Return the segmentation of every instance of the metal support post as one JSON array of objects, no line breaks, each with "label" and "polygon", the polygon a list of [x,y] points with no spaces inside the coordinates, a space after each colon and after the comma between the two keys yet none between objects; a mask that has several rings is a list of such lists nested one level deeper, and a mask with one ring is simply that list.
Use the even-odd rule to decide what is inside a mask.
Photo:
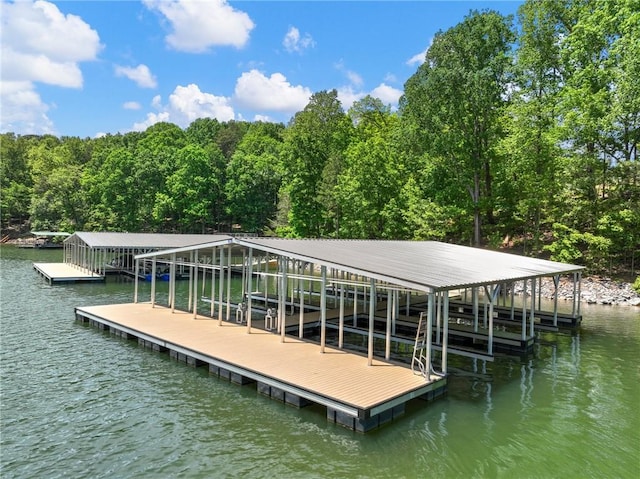
[{"label": "metal support post", "polygon": [[136,273],[135,271],[134,288],[134,303],[138,303],[138,280],[139,280],[137,272],[138,272],[139,264],[139,259],[135,259],[135,267]]},{"label": "metal support post", "polygon": [[321,322],[321,353],[325,353],[326,333],[326,293],[327,275],[326,266],[322,265],[321,268],[321,300],[320,304]]},{"label": "metal support post", "polygon": [[232,245],[227,246],[228,251],[227,258],[227,264],[226,295],[227,293],[226,300],[226,320],[230,322],[231,308],[231,285],[232,251]]},{"label": "metal support post", "polygon": [[374,328],[375,306],[375,282],[373,278],[370,278],[369,308],[369,325],[368,348],[368,365],[372,367],[373,361],[374,337]]},{"label": "metal support post", "polygon": [[340,304],[339,309],[340,307],[339,318],[339,335],[338,348],[341,349],[343,348],[344,332],[344,323],[345,303],[345,299],[344,282],[340,286]]},{"label": "metal support post", "polygon": [[449,311],[449,291],[444,291],[444,307],[443,330],[442,347],[441,351],[442,357],[442,371],[445,375],[447,373],[448,343],[448,333]]},{"label": "metal support post", "polygon": [[156,298],[156,280],[157,264],[157,260],[156,256],[153,256],[152,260],[151,283],[151,304],[152,308],[154,307]]},{"label": "metal support post", "polygon": [[247,333],[251,334],[252,310],[252,303],[253,263],[253,249],[249,247],[248,261],[247,284],[248,284],[247,289],[248,290],[247,295]]},{"label": "metal support post", "polygon": [[194,258],[194,263],[193,270],[194,274],[193,281],[193,316],[194,320],[197,316],[198,310],[198,300],[197,302],[198,290],[199,269],[198,265],[199,257],[199,251],[195,250],[193,258]]}]

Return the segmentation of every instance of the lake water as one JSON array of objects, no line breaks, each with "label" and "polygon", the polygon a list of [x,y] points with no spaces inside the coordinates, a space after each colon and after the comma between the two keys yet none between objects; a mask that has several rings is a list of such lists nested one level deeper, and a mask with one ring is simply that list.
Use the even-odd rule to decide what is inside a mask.
[{"label": "lake water", "polygon": [[366,436],[327,422],[322,407],[296,409],[259,395],[253,386],[237,386],[159,354],[74,321],[74,307],[133,301],[133,283],[110,278],[106,284],[50,285],[32,269],[32,263],[62,261],[61,251],[22,250],[5,246],[0,251],[0,385],[1,397],[0,476],[4,478],[330,478],[555,478],[640,478],[640,308],[583,307],[584,323],[577,333],[541,334],[533,355],[527,359],[500,357],[493,364],[450,356],[451,375],[448,395],[434,402],[412,405],[404,417]]}]

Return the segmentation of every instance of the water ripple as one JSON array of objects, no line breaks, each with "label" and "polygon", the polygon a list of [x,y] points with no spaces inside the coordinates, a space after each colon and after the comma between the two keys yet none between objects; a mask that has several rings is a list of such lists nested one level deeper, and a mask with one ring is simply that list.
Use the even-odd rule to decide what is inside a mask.
[{"label": "water ripple", "polygon": [[637,400],[640,395],[640,323],[638,315],[611,308],[587,308],[584,328],[576,334],[541,335],[534,357],[525,360],[501,358],[492,364],[450,357],[452,372],[448,397],[426,405],[418,401],[409,405],[406,416],[365,436],[327,422],[322,408],[316,406],[298,410],[259,395],[253,387],[240,387],[210,376],[205,369],[193,369],[159,354],[74,321],[73,312],[75,306],[132,301],[131,283],[109,281],[103,285],[48,286],[31,268],[32,260],[46,261],[56,253],[14,251],[3,248],[0,267],[0,348],[1,398],[0,475],[4,478],[138,478],[142,477],[245,478],[354,478],[617,477],[637,477],[640,440]]}]

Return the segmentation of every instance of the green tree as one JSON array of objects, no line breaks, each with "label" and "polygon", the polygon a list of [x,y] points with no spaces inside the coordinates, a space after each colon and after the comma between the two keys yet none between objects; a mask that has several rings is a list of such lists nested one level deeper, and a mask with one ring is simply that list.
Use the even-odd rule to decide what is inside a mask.
[{"label": "green tree", "polygon": [[613,119],[610,113],[615,97],[613,93],[616,89],[616,65],[620,60],[620,56],[614,54],[614,45],[624,37],[616,12],[626,4],[631,5],[624,0],[607,0],[603,1],[568,2],[567,36],[563,39],[561,51],[566,72],[564,85],[561,96],[563,139],[569,146],[566,157],[566,174],[574,179],[565,191],[565,198],[571,198],[575,208],[565,210],[564,221],[570,225],[594,231],[602,211],[603,201],[607,198],[610,186],[609,175],[614,157],[612,131],[623,125]]},{"label": "green tree", "polygon": [[424,197],[422,190],[415,178],[411,177],[402,188],[397,200],[401,206],[401,213],[406,230],[406,234],[402,239],[419,240],[458,241],[464,237],[464,232],[470,230],[473,225],[468,216],[458,207]]},{"label": "green tree", "polygon": [[389,228],[389,218],[391,214],[392,201],[401,186],[404,172],[393,141],[395,131],[398,126],[398,118],[378,99],[367,96],[353,105],[349,112],[349,116],[356,125],[354,133],[345,154],[345,163],[339,176],[336,191],[338,203],[342,205],[339,226],[339,236],[351,238],[378,238],[397,235],[393,228]]},{"label": "green tree", "polygon": [[139,206],[142,199],[142,193],[136,184],[136,163],[133,152],[124,146],[112,150],[94,176],[85,180],[90,189],[91,200],[96,204],[91,220],[91,226],[112,231],[126,231],[135,232],[139,231]]},{"label": "green tree", "polygon": [[295,115],[287,129],[285,137],[285,166],[288,173],[285,187],[290,201],[289,222],[295,234],[306,237],[333,236],[338,229],[337,222],[339,206],[335,200],[334,189],[344,161],[344,152],[348,143],[352,126],[338,99],[336,90],[314,93],[305,109]]},{"label": "green tree", "polygon": [[213,206],[221,193],[220,176],[215,167],[215,163],[204,148],[196,145],[188,145],[176,152],[175,169],[166,179],[166,190],[157,193],[155,204],[154,215],[159,223],[177,224],[180,232],[204,232],[207,225],[211,223]]},{"label": "green tree", "polygon": [[[569,227],[594,236],[602,236],[612,243],[609,253],[633,263],[637,246],[637,235],[624,229],[634,224],[633,213],[640,208],[638,185],[639,174],[637,154],[637,146],[640,133],[640,59],[640,11],[637,0],[606,0],[602,1],[566,1],[559,22],[565,27],[566,33],[561,39],[561,55],[565,72],[560,98],[562,142],[564,157],[561,172],[566,180],[558,193],[563,204],[558,220]],[[626,242],[623,237],[632,239]],[[632,212],[631,216],[624,211]]]},{"label": "green tree", "polygon": [[2,213],[1,221],[4,227],[15,220],[22,224],[29,216],[29,209],[33,184],[30,170],[27,159],[27,150],[30,139],[23,137],[17,137],[12,133],[0,134],[0,209]]},{"label": "green tree", "polygon": [[526,253],[528,236],[533,238],[531,249],[535,254],[541,251],[543,233],[551,227],[554,212],[558,205],[556,192],[560,189],[559,159],[562,155],[558,125],[561,115],[557,106],[563,82],[563,67],[560,55],[561,40],[566,30],[559,20],[560,3],[556,0],[527,1],[518,9],[519,31],[512,99],[505,120],[506,135],[501,143],[500,148],[506,160],[502,178],[505,217],[504,228],[510,235],[521,230]]},{"label": "green tree", "polygon": [[30,206],[31,222],[32,229],[74,230],[80,228],[84,225],[85,212],[85,197],[80,181],[84,164],[89,158],[85,148],[88,144],[75,138],[65,138],[61,140],[48,136],[42,138],[28,149],[27,156],[33,179],[33,188]]},{"label": "green tree", "polygon": [[211,143],[215,143],[219,132],[225,127],[216,118],[200,118],[195,120],[189,125],[185,131],[186,136],[189,143],[198,145],[202,147],[208,147]]},{"label": "green tree", "polygon": [[408,137],[417,142],[415,150],[446,161],[449,174],[455,177],[456,205],[467,210],[473,217],[473,240],[476,245],[482,244],[482,221],[494,222],[493,174],[500,159],[496,149],[497,143],[502,136],[501,121],[507,101],[511,60],[509,55],[514,35],[511,29],[511,19],[493,11],[479,12],[474,11],[460,23],[445,32],[437,33],[426,55],[426,60],[405,85],[405,93],[401,103],[402,112],[412,126]]},{"label": "green tree", "polygon": [[136,164],[132,173],[134,177],[133,183],[137,189],[135,194],[139,197],[138,208],[138,224],[136,230],[142,231],[173,230],[177,228],[176,224],[158,217],[156,203],[156,199],[163,201],[163,195],[167,195],[166,186],[166,180],[175,170],[178,152],[187,145],[186,135],[177,125],[169,123],[156,123],[147,129],[142,137],[137,143],[134,156]]},{"label": "green tree", "polygon": [[231,158],[236,148],[249,128],[250,124],[248,122],[228,121],[230,122],[223,123],[216,134],[215,140],[219,148],[222,152],[227,161]]},{"label": "green tree", "polygon": [[245,232],[262,232],[275,218],[278,205],[278,194],[281,185],[282,173],[281,157],[283,144],[282,136],[284,131],[284,125],[258,122],[251,125],[248,131],[238,145],[227,167],[225,191],[227,200],[228,215],[233,223],[239,223]]},{"label": "green tree", "polygon": [[[134,173],[133,156],[138,141],[144,133],[138,132],[130,132],[125,134],[108,135],[90,140],[91,157],[84,166],[82,173],[81,184],[86,193],[87,200],[85,204],[86,213],[85,229],[99,231],[99,230],[116,231],[126,230],[135,231],[138,226],[136,221],[131,221],[137,215],[138,193],[133,184]],[[122,208],[113,209],[112,198],[107,188],[111,188],[121,196],[123,201],[130,197],[129,205],[131,213],[127,212]],[[117,181],[104,183],[108,179],[115,180],[118,176],[118,170],[114,171],[109,170],[113,167],[123,168],[127,173],[127,177],[121,176]],[[126,226],[120,226],[115,210],[127,217]],[[127,160],[120,160],[120,166],[115,158],[107,159],[112,155],[122,155],[128,153]],[[131,188],[130,192],[120,189],[124,186]]]}]

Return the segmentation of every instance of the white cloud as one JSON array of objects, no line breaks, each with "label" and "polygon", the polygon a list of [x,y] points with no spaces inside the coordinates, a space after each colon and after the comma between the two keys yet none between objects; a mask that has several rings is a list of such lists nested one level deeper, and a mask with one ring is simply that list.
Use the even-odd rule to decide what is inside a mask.
[{"label": "white cloud", "polygon": [[346,71],[347,77],[351,83],[352,84],[359,87],[363,85],[363,80],[361,76],[355,72],[348,70],[350,71]]},{"label": "white cloud", "polygon": [[300,85],[296,86],[291,85],[282,73],[273,73],[269,78],[257,70],[250,70],[239,77],[236,83],[234,97],[239,104],[254,110],[261,110],[293,113],[302,110],[307,104],[312,94],[311,90]]},{"label": "white cloud", "polygon": [[141,108],[141,104],[135,101],[128,101],[123,104],[123,108],[126,110],[140,110]]},{"label": "white cloud", "polygon": [[162,99],[160,95],[155,95],[152,100],[152,104],[151,102],[152,107],[156,108],[157,109],[161,109],[163,108],[162,103]]},{"label": "white cloud", "polygon": [[391,105],[392,109],[397,106],[399,100],[403,93],[403,91],[392,87],[383,83],[382,83],[370,92],[371,97],[379,98],[385,105]]},{"label": "white cloud", "polygon": [[360,87],[364,84],[362,77],[358,73],[353,71],[346,68],[343,60],[341,60],[333,65],[339,71],[345,74],[345,75],[351,84],[356,87]]},{"label": "white cloud", "polygon": [[194,83],[187,86],[177,86],[174,91],[169,97],[169,103],[165,105],[158,94],[152,99],[152,107],[158,109],[157,113],[148,113],[145,122],[135,123],[132,129],[136,131],[141,131],[158,122],[172,122],[185,129],[195,120],[199,118],[215,118],[221,121],[227,121],[235,119],[235,114],[228,98],[203,92]]},{"label": "white cloud", "polygon": [[425,62],[425,58],[427,53],[429,49],[433,44],[434,37],[432,37],[429,42],[429,45],[422,51],[416,54],[406,61],[407,66],[420,66]]},{"label": "white cloud", "polygon": [[426,53],[428,49],[425,49],[425,50],[421,52],[416,54],[406,61],[406,64],[410,66],[417,66],[422,65],[425,61],[425,59]]},{"label": "white cloud", "polygon": [[398,81],[397,77],[395,75],[391,73],[387,73],[385,76],[384,80],[387,82],[392,83],[397,83]]},{"label": "white cloud", "polygon": [[135,131],[143,131],[155,124],[161,122],[169,122],[171,121],[169,112],[161,112],[159,113],[148,113],[146,120],[142,122],[134,123],[132,130]]},{"label": "white cloud", "polygon": [[76,15],[63,15],[54,4],[43,1],[30,2],[2,3],[3,14],[1,34],[2,52],[2,80],[27,81],[34,81],[61,86],[78,88],[82,86],[82,75],[78,66],[78,62],[95,60],[101,48],[97,32]]},{"label": "white cloud", "polygon": [[272,122],[273,120],[267,115],[255,114],[253,120],[255,122]]},{"label": "white cloud", "polygon": [[50,107],[42,101],[39,95],[35,90],[31,82],[22,82],[2,81],[0,84],[0,97],[1,107],[0,124],[0,131],[5,132],[13,132],[17,134],[55,134],[53,125],[47,114]]},{"label": "white cloud", "polygon": [[65,62],[63,63],[55,61],[43,54],[26,53],[15,51],[9,46],[2,45],[2,81],[23,81],[44,83],[62,87],[77,88],[82,87],[83,79],[81,71],[77,64],[73,62]]},{"label": "white cloud", "polygon": [[23,134],[32,133],[40,134],[53,132],[53,125],[46,112],[52,107],[41,100],[34,83],[38,82],[61,87],[82,88],[83,78],[79,62],[95,60],[102,47],[97,32],[76,15],[63,15],[55,4],[39,0],[35,2],[2,2],[2,28],[0,28],[0,72],[2,116],[0,123],[0,130]]},{"label": "white cloud", "polygon": [[178,86],[170,97],[170,105],[172,112],[183,116],[188,122],[185,126],[198,118],[206,117],[215,118],[221,121],[228,121],[234,119],[234,111],[229,102],[228,98],[207,93],[201,92],[197,85],[191,84],[186,87]]},{"label": "white cloud", "polygon": [[354,91],[351,86],[345,86],[338,89],[338,97],[345,111],[349,109],[353,104],[355,102],[362,99],[367,95],[380,99],[385,105],[390,105],[392,110],[396,110],[399,99],[403,93],[402,91],[387,85],[384,83],[381,84],[369,92],[361,91]]},{"label": "white cloud", "polygon": [[141,64],[136,67],[124,67],[119,65],[115,65],[115,74],[119,77],[123,76],[135,82],[140,88],[155,88],[157,84],[156,76],[152,75],[148,67],[143,64]]},{"label": "white cloud", "polygon": [[350,109],[354,102],[358,101],[366,96],[366,92],[355,92],[351,86],[345,86],[337,89],[338,94],[338,98],[344,110],[346,111]]},{"label": "white cloud", "polygon": [[199,1],[187,0],[144,0],[143,2],[148,9],[158,11],[168,20],[172,31],[166,38],[167,44],[176,50],[197,53],[205,52],[212,46],[233,46],[239,48],[243,47],[249,40],[249,34],[255,25],[246,13],[233,8],[224,0]]},{"label": "white cloud", "polygon": [[283,39],[283,45],[288,52],[296,52],[301,53],[302,51],[315,46],[315,42],[309,33],[305,33],[301,38],[298,28],[291,26]]}]

